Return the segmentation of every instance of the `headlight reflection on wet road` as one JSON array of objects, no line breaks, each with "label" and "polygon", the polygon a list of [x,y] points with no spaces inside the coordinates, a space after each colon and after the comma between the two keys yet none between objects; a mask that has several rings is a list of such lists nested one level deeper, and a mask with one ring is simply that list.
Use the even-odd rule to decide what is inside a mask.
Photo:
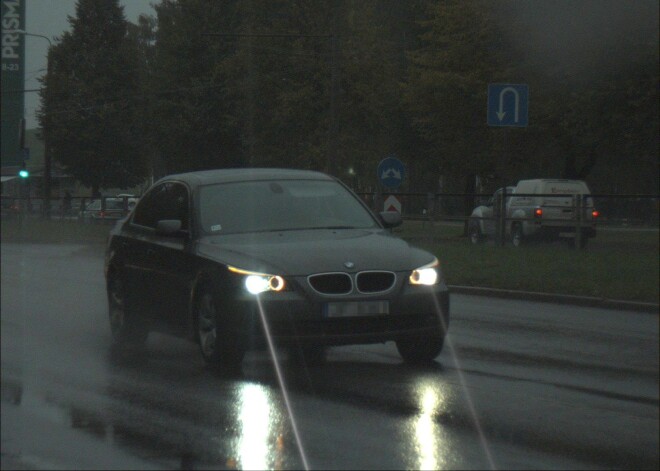
[{"label": "headlight reflection on wet road", "polygon": [[[481,443],[484,453],[489,464],[490,469],[495,470],[496,468],[490,449],[489,445],[478,417],[473,401],[463,374],[461,365],[457,354],[449,334],[445,335],[445,349],[448,349],[456,367],[456,371],[461,387],[465,394],[465,398],[468,407]],[[446,325],[442,315],[442,309],[438,301],[437,297],[433,296],[435,304],[436,313],[443,324],[444,331],[448,332],[448,326]]]},{"label": "headlight reflection on wet road", "polygon": [[438,443],[440,432],[433,418],[443,405],[444,398],[438,390],[431,385],[426,384],[420,386],[417,391],[420,407],[420,413],[413,422],[413,429],[415,440],[415,449],[418,454],[418,462],[414,463],[413,467],[422,470],[432,470],[445,468],[445,463],[444,456],[448,450],[443,449],[442,443]]},{"label": "headlight reflection on wet road", "polygon": [[270,438],[273,432],[273,413],[267,390],[263,386],[255,384],[246,384],[241,388],[240,395],[239,417],[240,427],[240,437],[237,449],[238,455],[242,469],[268,469],[272,467],[274,455],[271,453]]},{"label": "headlight reflection on wet road", "polygon": [[284,379],[277,356],[273,341],[260,298],[256,296],[257,303],[260,316],[267,342],[269,351],[275,370],[280,388],[290,420],[302,462],[305,470],[309,470],[310,469],[305,451],[301,441],[296,422],[290,402],[288,392],[285,385]]}]

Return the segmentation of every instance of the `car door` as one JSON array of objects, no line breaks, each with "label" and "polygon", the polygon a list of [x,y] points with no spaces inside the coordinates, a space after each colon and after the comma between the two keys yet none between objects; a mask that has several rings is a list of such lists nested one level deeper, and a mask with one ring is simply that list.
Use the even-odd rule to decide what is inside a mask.
[{"label": "car door", "polygon": [[133,215],[128,224],[124,226],[123,232],[125,236],[118,242],[121,246],[121,250],[124,254],[123,259],[124,275],[126,279],[126,286],[129,303],[136,308],[141,315],[152,320],[156,319],[159,284],[155,275],[156,267],[155,244],[156,240],[155,231],[161,208],[159,202],[165,194],[166,188],[164,184],[159,184],[147,192],[136,207]]},{"label": "car door", "polygon": [[190,221],[191,201],[189,189],[182,182],[166,182],[162,197],[158,202],[159,208],[157,212],[158,220],[181,220],[181,230],[174,234],[166,235],[154,233],[151,245],[152,251],[151,264],[154,287],[153,295],[154,319],[171,330],[178,331],[187,326],[188,318],[187,313],[192,281],[194,274],[194,258],[191,253],[192,237]]}]

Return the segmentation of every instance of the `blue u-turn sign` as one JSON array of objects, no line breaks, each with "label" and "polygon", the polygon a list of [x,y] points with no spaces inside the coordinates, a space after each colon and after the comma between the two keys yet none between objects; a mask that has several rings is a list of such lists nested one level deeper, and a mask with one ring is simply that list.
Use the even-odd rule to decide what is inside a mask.
[{"label": "blue u-turn sign", "polygon": [[488,84],[488,99],[487,122],[489,126],[503,126],[526,127],[528,124],[528,85],[524,84]]}]

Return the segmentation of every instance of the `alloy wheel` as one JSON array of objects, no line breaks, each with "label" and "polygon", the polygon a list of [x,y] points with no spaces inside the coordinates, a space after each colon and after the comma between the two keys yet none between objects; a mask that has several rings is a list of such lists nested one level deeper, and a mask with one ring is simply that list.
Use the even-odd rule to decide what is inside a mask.
[{"label": "alloy wheel", "polygon": [[217,341],[217,313],[213,299],[210,293],[204,293],[200,299],[198,313],[198,334],[200,345],[203,355],[207,358],[211,358],[215,353]]}]

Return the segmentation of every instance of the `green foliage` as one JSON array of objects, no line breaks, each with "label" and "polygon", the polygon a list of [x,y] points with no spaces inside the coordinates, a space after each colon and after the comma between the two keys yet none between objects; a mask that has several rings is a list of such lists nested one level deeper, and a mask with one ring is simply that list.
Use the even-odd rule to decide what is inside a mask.
[{"label": "green foliage", "polygon": [[53,158],[61,163],[68,173],[85,185],[95,189],[114,187],[129,187],[140,183],[147,174],[139,133],[136,132],[137,108],[135,96],[138,91],[138,58],[135,44],[127,37],[127,24],[118,0],[99,2],[92,0],[77,0],[75,17],[70,18],[71,28],[49,52],[49,70],[43,82],[44,86],[41,93],[42,109],[38,117],[43,130],[43,134]]},{"label": "green foliage", "polygon": [[[398,23],[408,8],[397,2],[317,2],[313,1],[216,3],[188,0],[179,2],[165,1],[156,7],[158,18],[155,71],[157,88],[180,90],[156,97],[156,120],[160,123],[157,142],[170,170],[244,165],[259,166],[291,166],[326,170],[343,177],[351,167],[359,174],[371,173],[380,159],[403,148],[401,136],[406,134],[399,96],[399,83],[404,77],[405,57],[401,39],[405,30]],[[390,37],[393,29],[398,28],[395,38]]]},{"label": "green foliage", "polygon": [[[445,176],[443,191],[472,191],[476,174],[486,183],[486,192],[524,178],[573,177],[586,179],[594,192],[655,193],[658,187],[658,21],[640,21],[640,12],[657,19],[657,6],[652,1],[640,0],[632,9],[604,0],[594,21],[586,17],[580,3],[503,0],[430,0],[244,1],[162,0],[155,5],[156,18],[141,17],[136,25],[126,24],[116,0],[99,5],[93,0],[79,0],[72,28],[50,52],[52,69],[45,84],[41,122],[54,155],[69,171],[86,185],[107,186],[134,183],[150,167],[155,176],[199,169],[248,166],[300,167],[328,171],[368,192],[376,187],[375,167],[382,158],[395,153],[406,163],[408,176],[403,191],[437,191],[439,176]],[[530,95],[530,125],[526,128],[488,128],[486,121],[487,85],[497,83],[529,83]]]},{"label": "green foliage", "polygon": [[237,153],[238,141],[235,113],[232,102],[226,95],[226,82],[221,74],[215,72],[215,64],[234,49],[233,45],[219,41],[214,44],[204,33],[226,31],[232,27],[235,7],[233,3],[192,0],[177,2],[166,0],[155,6],[158,23],[150,87],[153,91],[151,97],[153,109],[152,128],[155,145],[162,160],[161,173],[172,173],[197,169],[241,166],[241,156]]}]

